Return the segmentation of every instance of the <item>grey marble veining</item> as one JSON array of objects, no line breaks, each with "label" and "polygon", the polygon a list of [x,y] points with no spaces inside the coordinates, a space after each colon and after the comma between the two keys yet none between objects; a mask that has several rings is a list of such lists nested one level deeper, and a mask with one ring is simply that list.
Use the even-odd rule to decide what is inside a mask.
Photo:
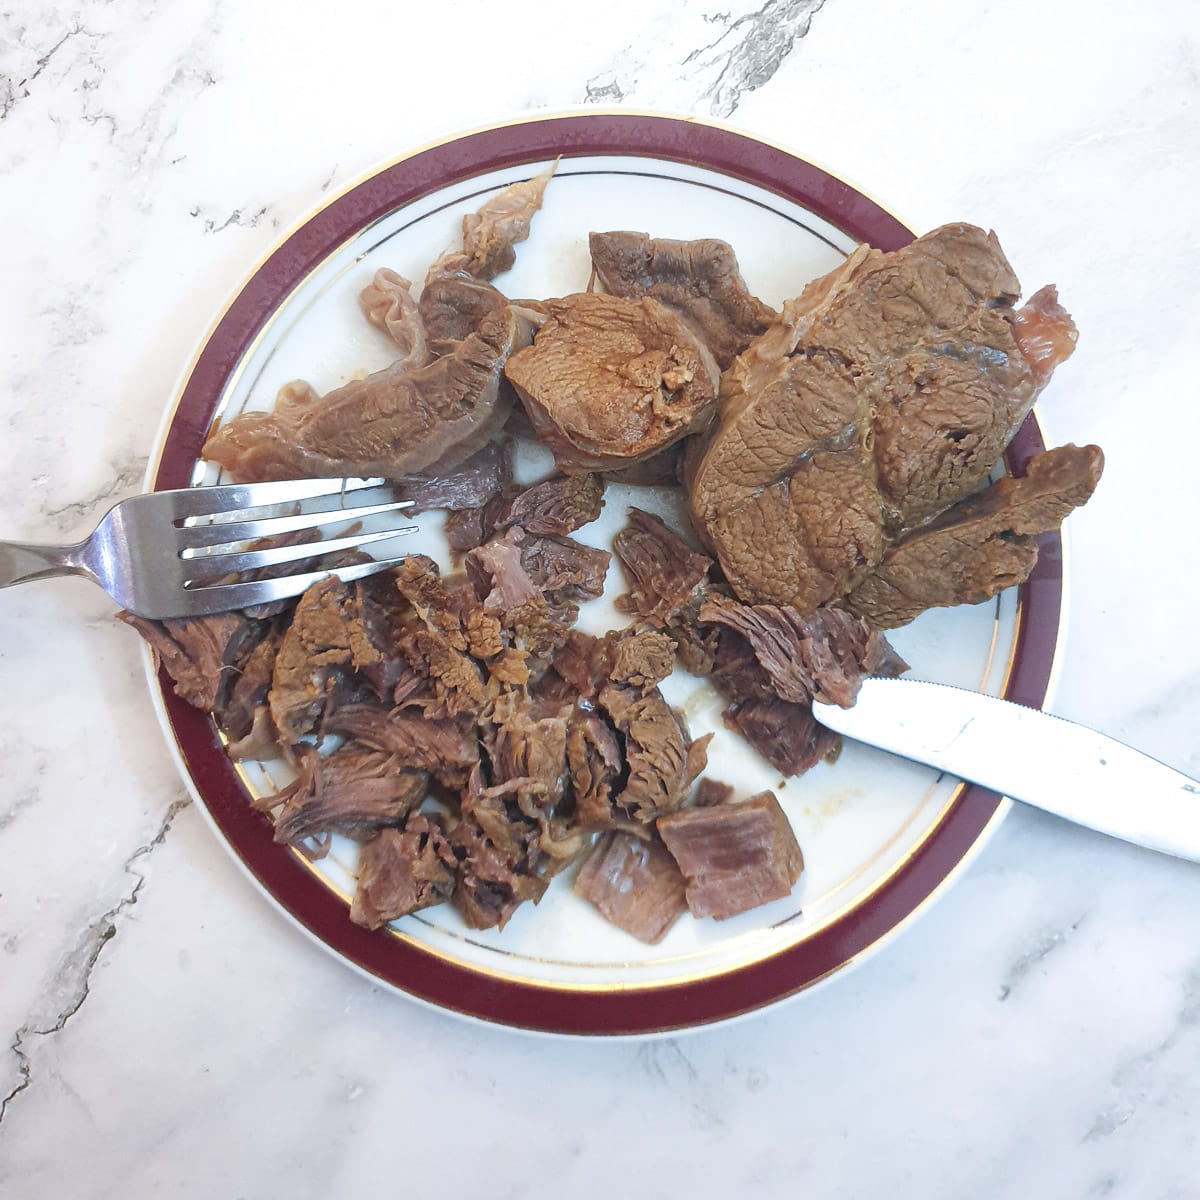
[{"label": "grey marble veining", "polygon": [[[1200,871],[1034,814],[1016,810],[949,894],[882,952],[810,994],[730,1027],[643,1044],[547,1041],[465,1023],[400,999],[345,970],[282,920],[229,860],[186,795],[155,726],[135,641],[97,590],[70,579],[0,593],[0,1196],[21,1200],[52,1196],[323,1197],[395,1190],[522,1196],[546,1183],[567,1195],[691,1196],[944,1197],[1198,1197],[1195,1116],[1200,1109]],[[1132,11],[1116,3],[789,0],[713,5],[613,0],[578,23],[559,5],[533,0],[513,22],[480,0],[441,6],[230,5],[209,0],[93,0],[44,6],[25,1],[0,13],[0,331],[0,530],[13,537],[73,540],[112,502],[139,489],[156,423],[197,340],[246,269],[324,194],[376,162],[427,139],[517,113],[603,103],[725,117],[844,173],[921,228],[957,217],[995,226],[1028,288],[1055,279],[1084,334],[1044,405],[1052,436],[1104,445],[1109,469],[1093,503],[1071,521],[1070,623],[1056,708],[1200,774],[1200,651],[1189,600],[1197,583],[1191,531],[1200,407],[1192,402],[1200,245],[1190,202],[1200,173],[1200,11],[1184,2]],[[464,38],[488,60],[462,69]]]}]

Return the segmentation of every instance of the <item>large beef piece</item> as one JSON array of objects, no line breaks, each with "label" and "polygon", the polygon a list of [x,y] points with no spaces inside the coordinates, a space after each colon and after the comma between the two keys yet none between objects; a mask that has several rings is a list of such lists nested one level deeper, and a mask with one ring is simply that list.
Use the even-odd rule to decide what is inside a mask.
[{"label": "large beef piece", "polygon": [[450,469],[465,461],[497,433],[507,419],[509,402],[499,386],[506,357],[529,336],[528,326],[507,307],[489,316],[448,354],[416,368],[403,359],[363,379],[353,380],[321,398],[307,384],[291,383],[281,390],[273,412],[245,412],[221,427],[204,443],[203,457],[220,465],[237,480],[252,481],[300,477],[379,476],[396,479],[432,469]]},{"label": "large beef piece", "polygon": [[629,300],[620,297],[587,293],[545,301],[548,318],[538,331],[532,345],[512,355],[504,371],[520,397],[538,438],[553,451],[561,470],[570,473],[617,468],[649,458],[688,435],[707,428],[715,413],[718,369],[709,351],[674,312],[653,299]]},{"label": "large beef piece", "polygon": [[1066,445],[1035,456],[1022,478],[1005,478],[948,510],[933,522],[901,539],[887,551],[880,565],[843,601],[848,609],[879,630],[904,625],[928,608],[984,601],[1002,589],[1027,580],[1038,556],[1036,536],[1057,528],[1068,513],[1089,499],[1102,472],[1103,456],[1099,447]]},{"label": "large beef piece", "polygon": [[149,643],[156,662],[164,667],[174,682],[176,693],[191,705],[209,712],[222,701],[236,677],[238,669],[265,633],[266,627],[238,612],[160,621],[147,619],[127,611],[120,611],[117,618],[135,629]]},{"label": "large beef piece", "polygon": [[803,868],[803,857],[790,825],[773,792],[765,792],[740,803],[688,809],[659,818],[658,830],[685,877],[687,905],[693,916],[725,919],[789,894]]},{"label": "large beef piece", "polygon": [[879,563],[890,541],[981,487],[1054,367],[1073,348],[1073,324],[1045,292],[1030,311],[1014,312],[1019,285],[993,234],[960,223],[943,227],[892,254],[860,247],[835,272],[814,281],[784,307],[781,319],[740,355],[722,377],[720,420],[689,460],[691,513],[698,532],[715,552],[732,587],[746,601],[792,605],[804,612],[850,591]]},{"label": "large beef piece", "polygon": [[707,345],[722,370],[777,319],[777,313],[750,293],[740,272],[734,251],[726,242],[715,239],[682,240],[654,239],[643,233],[627,232],[590,233],[589,248],[595,272],[608,293],[630,298],[652,297],[679,313]]},{"label": "large beef piece", "polygon": [[403,915],[448,900],[453,893],[456,882],[456,857],[435,816],[412,812],[402,829],[384,828],[377,833],[361,848],[357,874],[357,885],[350,912],[351,921],[370,929],[377,929]]},{"label": "large beef piece", "polygon": [[577,875],[574,886],[577,893],[594,905],[607,920],[648,944],[658,943],[687,908],[684,891],[684,879],[674,859],[661,843],[622,832],[609,832],[599,839]]}]

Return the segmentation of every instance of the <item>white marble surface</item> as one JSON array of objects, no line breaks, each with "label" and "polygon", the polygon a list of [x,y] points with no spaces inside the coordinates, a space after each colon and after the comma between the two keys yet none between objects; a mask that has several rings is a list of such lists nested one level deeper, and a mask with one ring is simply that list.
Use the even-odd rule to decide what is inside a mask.
[{"label": "white marble surface", "polygon": [[[1200,1197],[1200,948],[1200,868],[1121,845],[1030,812],[1016,811],[952,892],[897,942],[827,987],[738,1025],[650,1044],[542,1041],[430,1012],[367,983],[312,947],[251,888],[190,806],[154,724],[136,645],[99,592],[73,579],[0,592],[0,1192],[8,1200],[54,1197],[304,1197],[409,1193],[675,1196],[749,1194],[824,1197]],[[1093,504],[1073,519],[1070,636],[1056,708],[1200,775],[1200,643],[1194,623],[1197,391],[1200,12],[1190,1],[1131,7],[1108,0],[767,1],[714,4],[611,0],[580,17],[544,0],[520,5],[519,19],[482,2],[235,5],[218,0],[21,1],[0,13],[0,478],[0,530],[9,537],[52,540],[80,536],[107,501],[137,490],[158,415],[209,316],[259,255],[330,188],[414,143],[520,111],[600,102],[726,118],[843,172],[921,228],[957,217],[995,226],[1026,283],[1056,279],[1084,334],[1043,403],[1053,436],[1104,445],[1109,469]]]}]

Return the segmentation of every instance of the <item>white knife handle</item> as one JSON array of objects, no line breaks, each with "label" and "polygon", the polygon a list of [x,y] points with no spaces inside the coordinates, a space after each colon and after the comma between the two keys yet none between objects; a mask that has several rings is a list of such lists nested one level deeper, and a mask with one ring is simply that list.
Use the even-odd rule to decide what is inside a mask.
[{"label": "white knife handle", "polygon": [[854,708],[846,710],[823,704],[813,705],[818,720],[843,734],[922,762],[1096,830],[1179,857],[1200,861],[1200,783],[1143,753],[1084,726],[1004,700],[940,684],[904,679],[867,679]]}]

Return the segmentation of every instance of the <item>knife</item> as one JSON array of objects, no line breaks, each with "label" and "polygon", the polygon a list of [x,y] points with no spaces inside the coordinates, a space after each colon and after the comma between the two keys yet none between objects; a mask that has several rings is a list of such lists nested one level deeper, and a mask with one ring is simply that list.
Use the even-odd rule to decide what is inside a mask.
[{"label": "knife", "polygon": [[1200,783],[1135,749],[1084,726],[1006,700],[942,684],[906,679],[866,678],[851,709],[814,701],[813,712],[820,724],[846,736],[923,763],[1106,834],[1186,859],[1200,862]]}]

